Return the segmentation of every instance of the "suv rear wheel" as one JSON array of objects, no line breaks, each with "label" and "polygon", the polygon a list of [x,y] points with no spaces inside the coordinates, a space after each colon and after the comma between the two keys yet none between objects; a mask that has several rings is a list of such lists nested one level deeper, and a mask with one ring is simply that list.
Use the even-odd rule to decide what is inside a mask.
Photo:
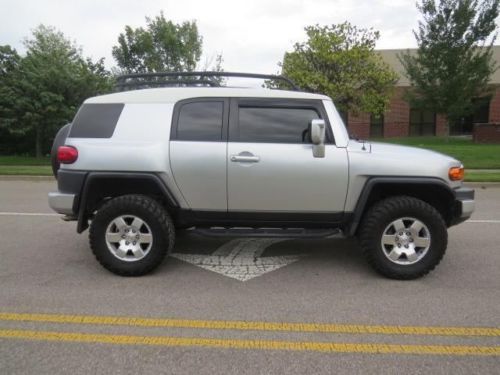
[{"label": "suv rear wheel", "polygon": [[98,261],[107,269],[116,274],[124,276],[140,276],[150,272],[158,266],[173,247],[175,238],[174,226],[170,217],[163,207],[155,200],[146,196],[138,195],[125,195],[110,200],[100,208],[92,221],[89,236],[91,248]]},{"label": "suv rear wheel", "polygon": [[387,277],[397,279],[414,279],[425,275],[437,266],[444,255],[447,244],[447,231],[446,226],[439,212],[429,204],[413,197],[400,196],[388,198],[377,203],[367,212],[360,228],[359,236],[362,249],[368,261],[376,271]]}]

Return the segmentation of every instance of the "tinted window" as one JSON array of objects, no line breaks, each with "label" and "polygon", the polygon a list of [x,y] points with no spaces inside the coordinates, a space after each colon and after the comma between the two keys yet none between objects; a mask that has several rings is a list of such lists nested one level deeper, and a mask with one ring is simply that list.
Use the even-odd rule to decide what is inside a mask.
[{"label": "tinted window", "polygon": [[73,121],[70,132],[69,137],[90,138],[111,138],[123,108],[125,104],[83,104],[79,110]]},{"label": "tinted window", "polygon": [[180,110],[177,131],[177,140],[208,141],[220,141],[222,137],[223,111],[223,102],[219,101],[203,101],[183,104]]},{"label": "tinted window", "polygon": [[239,107],[239,140],[243,142],[263,142],[286,143],[309,143],[307,131],[311,120],[320,118],[315,109],[260,107]]}]

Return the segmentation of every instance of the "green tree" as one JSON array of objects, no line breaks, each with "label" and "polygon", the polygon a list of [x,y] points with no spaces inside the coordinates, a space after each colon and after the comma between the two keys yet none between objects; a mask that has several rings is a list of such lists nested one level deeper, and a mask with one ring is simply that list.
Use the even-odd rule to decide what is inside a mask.
[{"label": "green tree", "polygon": [[397,76],[388,65],[384,63],[380,57],[374,50],[375,44],[379,37],[379,33],[370,29],[361,29],[346,22],[329,26],[312,26],[306,27],[307,41],[303,43],[295,43],[293,52],[286,52],[283,61],[280,65],[282,69],[282,74],[293,80],[300,87],[308,91],[323,93],[331,97],[341,111],[351,111],[355,113],[362,111],[377,114],[383,113],[388,103]]},{"label": "green tree", "polygon": [[110,75],[104,67],[102,59],[96,62],[83,58],[81,50],[72,42],[66,39],[64,35],[53,28],[41,25],[33,30],[31,38],[26,39],[24,43],[27,51],[25,56],[18,59],[15,67],[11,69],[5,76],[3,88],[0,92],[0,108],[4,108],[0,115],[2,121],[11,133],[28,137],[34,136],[33,145],[37,158],[48,151],[53,137],[58,128],[72,119],[78,107],[85,98],[109,91],[111,87]]},{"label": "green tree", "polygon": [[495,20],[499,13],[499,0],[442,0],[438,3],[434,0],[422,0],[417,6],[423,18],[414,34],[418,45],[416,53],[405,52],[399,58],[412,85],[407,98],[412,105],[434,111],[447,117],[448,123],[448,135],[451,124],[474,110],[473,99],[487,94],[489,78],[497,68],[492,58],[491,48],[497,36]]},{"label": "green tree", "polygon": [[9,146],[18,142],[9,130],[10,123],[8,119],[11,109],[11,102],[12,92],[11,87],[12,73],[18,68],[21,58],[16,50],[7,45],[3,46],[0,46],[0,154],[12,152],[14,148]]},{"label": "green tree", "polygon": [[5,46],[0,46],[0,79],[6,77],[9,73],[15,69],[19,62],[20,57],[15,49],[8,45],[3,45]]},{"label": "green tree", "polygon": [[[223,65],[223,58],[222,54],[216,54],[211,57],[205,59],[205,63],[201,66],[197,68],[197,70],[207,72],[205,71],[218,72],[224,72]],[[222,86],[226,84],[226,79],[223,77],[209,76],[204,77]]]},{"label": "green tree", "polygon": [[6,115],[9,111],[10,98],[12,94],[11,88],[13,79],[13,74],[19,67],[21,58],[15,49],[8,45],[0,46],[0,128],[5,128],[7,123],[6,119]]},{"label": "green tree", "polygon": [[178,24],[166,20],[162,11],[159,16],[152,18],[146,17],[146,28],[133,28],[129,26],[125,26],[125,32],[120,34],[118,38],[118,45],[113,47],[112,54],[123,73],[169,72],[174,71],[182,72],[195,70],[202,53],[202,37],[198,34],[198,29],[195,21]]}]

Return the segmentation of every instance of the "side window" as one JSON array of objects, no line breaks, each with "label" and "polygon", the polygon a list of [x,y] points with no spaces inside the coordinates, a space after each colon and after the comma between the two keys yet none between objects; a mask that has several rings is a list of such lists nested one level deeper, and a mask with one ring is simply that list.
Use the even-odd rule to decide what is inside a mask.
[{"label": "side window", "polygon": [[255,107],[239,106],[239,142],[288,143],[309,143],[308,126],[312,120],[321,118],[317,111],[312,108],[296,108],[274,107]]},{"label": "side window", "polygon": [[202,141],[220,141],[222,137],[223,117],[224,103],[221,101],[202,101],[183,104],[180,109],[177,127],[177,140]]},{"label": "side window", "polygon": [[111,138],[125,104],[115,103],[104,104],[83,104],[77,113],[72,123],[68,137],[81,138]]}]

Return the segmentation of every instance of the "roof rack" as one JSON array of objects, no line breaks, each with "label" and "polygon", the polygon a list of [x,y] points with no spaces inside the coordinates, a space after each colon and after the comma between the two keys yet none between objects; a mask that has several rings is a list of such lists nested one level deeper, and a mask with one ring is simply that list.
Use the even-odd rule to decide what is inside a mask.
[{"label": "roof rack", "polygon": [[252,73],[225,72],[213,71],[194,71],[192,72],[170,72],[148,73],[125,74],[116,77],[115,91],[119,91],[144,88],[157,87],[179,86],[182,87],[189,86],[221,87],[220,82],[213,78],[225,78],[232,77],[245,78],[262,79],[285,82],[292,90],[299,91],[299,89],[293,81],[281,75],[272,75]]}]

